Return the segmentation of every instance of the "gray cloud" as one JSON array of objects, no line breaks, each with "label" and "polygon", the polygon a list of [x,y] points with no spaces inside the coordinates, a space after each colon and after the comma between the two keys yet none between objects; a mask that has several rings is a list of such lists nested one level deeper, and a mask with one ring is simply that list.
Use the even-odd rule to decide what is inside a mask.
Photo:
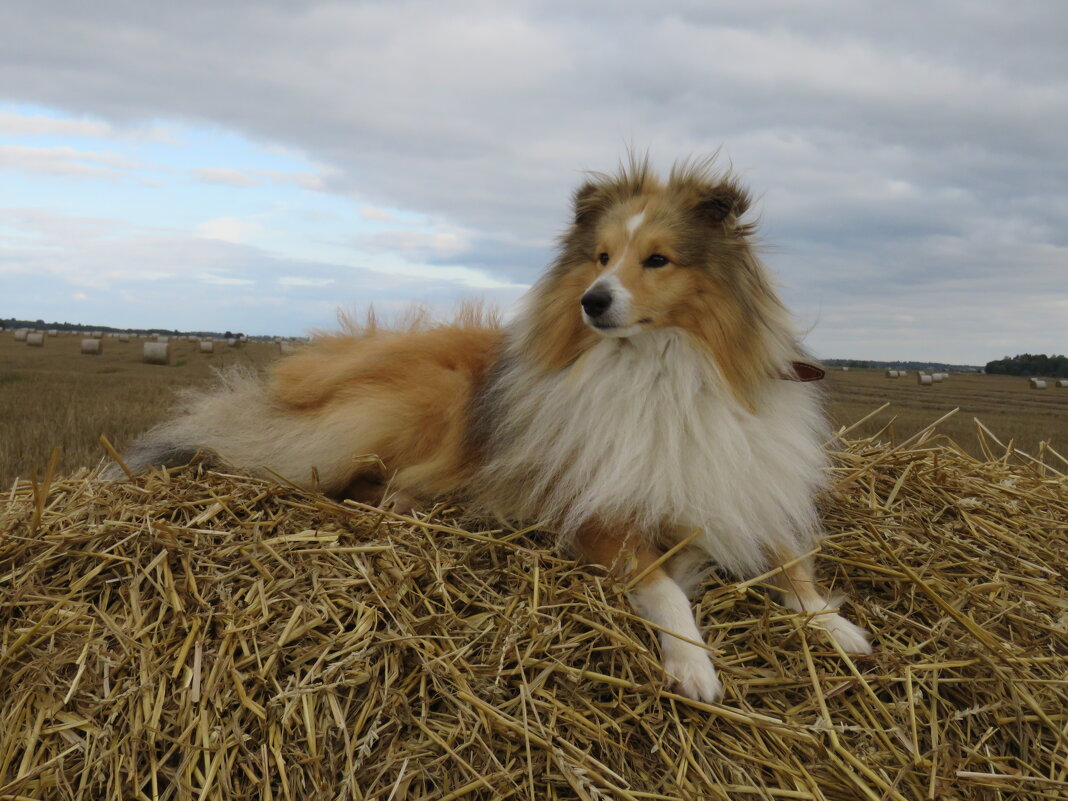
[{"label": "gray cloud", "polygon": [[[529,281],[551,256],[551,241],[566,219],[566,196],[586,168],[610,169],[627,144],[650,149],[662,165],[678,155],[722,149],[759,195],[769,255],[803,321],[822,320],[810,340],[824,355],[924,356],[965,361],[1002,355],[974,337],[973,310],[987,308],[988,338],[1033,342],[1036,350],[1064,350],[1068,316],[1021,323],[1035,303],[1063,293],[1068,174],[1062,135],[1068,127],[1068,59],[1063,39],[1068,8],[1038,1],[866,4],[833,0],[801,4],[777,0],[727,4],[681,0],[659,3],[396,3],[196,2],[167,5],[104,0],[95,4],[9,2],[0,42],[0,96],[101,117],[114,127],[143,127],[159,119],[182,119],[230,128],[256,140],[299,149],[327,169],[318,177],[322,189],[428,215],[464,233],[466,246],[453,252],[420,244],[422,257]],[[900,342],[910,313],[909,352]]]}]

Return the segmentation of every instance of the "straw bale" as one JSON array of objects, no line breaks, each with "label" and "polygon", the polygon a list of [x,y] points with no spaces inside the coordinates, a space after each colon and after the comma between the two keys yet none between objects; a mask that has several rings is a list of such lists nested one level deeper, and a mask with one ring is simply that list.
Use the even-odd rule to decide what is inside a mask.
[{"label": "straw bale", "polygon": [[876,653],[859,659],[840,653],[764,592],[760,582],[710,578],[696,605],[727,691],[722,705],[680,698],[664,681],[654,632],[630,613],[622,584],[560,555],[543,532],[490,530],[446,505],[420,517],[405,517],[195,465],[109,485],[89,473],[18,483],[0,502],[0,797],[14,799],[435,799],[712,799],[738,801],[761,799],[1051,799],[1068,797],[1068,488],[1064,460],[1043,465],[981,433],[990,460],[976,461],[929,430],[895,447],[876,438],[847,442],[835,453],[834,484],[822,507],[827,533],[821,557],[829,582],[851,598],[850,615],[875,634]]},{"label": "straw bale", "polygon": [[170,365],[170,347],[169,343],[163,342],[146,342],[143,346],[143,361],[148,364],[165,365]]},{"label": "straw bale", "polygon": [[56,329],[49,329],[46,334],[50,337],[57,337],[58,335],[58,330]]},{"label": "straw bale", "polygon": [[29,333],[29,329],[24,328],[14,329],[14,341],[25,341]]},{"label": "straw bale", "polygon": [[199,343],[199,351],[202,353],[209,354],[214,352],[214,342],[210,340],[201,340]]},{"label": "straw bale", "polygon": [[103,340],[100,338],[84,338],[81,342],[81,353],[88,355],[101,355],[103,348]]},{"label": "straw bale", "polygon": [[27,333],[25,341],[28,346],[33,346],[40,347],[44,345],[44,333],[39,331],[32,331]]},{"label": "straw bale", "polygon": [[1045,380],[1036,378],[1029,378],[1029,387],[1032,389],[1039,389],[1039,390],[1047,388],[1047,383]]},{"label": "straw bale", "polygon": [[917,383],[920,385],[928,386],[933,384],[933,376],[921,373],[917,375]]},{"label": "straw bale", "polygon": [[885,371],[885,377],[890,378],[898,378],[900,375],[899,371],[890,369]]},{"label": "straw bale", "polygon": [[1068,387],[1068,379],[1059,379],[1056,383],[1057,388],[1058,387]]}]

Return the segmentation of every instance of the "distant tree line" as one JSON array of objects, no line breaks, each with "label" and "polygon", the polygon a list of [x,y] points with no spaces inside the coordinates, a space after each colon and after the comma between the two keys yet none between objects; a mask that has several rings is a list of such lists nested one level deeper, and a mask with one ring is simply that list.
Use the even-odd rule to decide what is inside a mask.
[{"label": "distant tree line", "polygon": [[989,362],[985,365],[985,373],[990,374],[1001,374],[1027,376],[1039,376],[1063,378],[1068,378],[1068,357],[1061,355],[1048,356],[1044,354],[1021,354]]},{"label": "distant tree line", "polygon": [[835,359],[820,359],[821,363],[827,366],[834,367],[844,366],[854,368],[898,369],[911,370],[921,369],[928,370],[953,371],[957,372],[966,371],[979,372],[979,366],[904,360],[891,361],[877,360]]}]

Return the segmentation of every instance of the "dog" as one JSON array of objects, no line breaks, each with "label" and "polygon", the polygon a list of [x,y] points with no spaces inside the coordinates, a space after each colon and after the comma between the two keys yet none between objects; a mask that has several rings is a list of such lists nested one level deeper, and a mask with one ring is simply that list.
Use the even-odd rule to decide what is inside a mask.
[{"label": "dog", "polygon": [[197,453],[337,496],[406,510],[447,497],[508,520],[540,524],[555,533],[581,560],[606,567],[629,581],[631,605],[658,630],[665,669],[682,695],[708,703],[720,699],[723,690],[688,599],[710,559],[737,576],[749,577],[780,568],[771,579],[789,608],[806,614],[847,652],[870,653],[868,634],[839,614],[817,585],[809,558],[821,532],[814,499],[825,483],[827,430],[819,393],[807,379],[822,375],[807,357],[756,251],[748,191],[709,160],[678,162],[664,180],[644,161],[633,159],[614,175],[591,174],[573,196],[573,219],[561,237],[555,262],[526,295],[521,309],[507,326],[471,306],[446,325],[420,320],[393,330],[344,321],[341,329],[278,361],[266,377],[232,374],[135,442],[123,460],[131,471],[186,462]]}]

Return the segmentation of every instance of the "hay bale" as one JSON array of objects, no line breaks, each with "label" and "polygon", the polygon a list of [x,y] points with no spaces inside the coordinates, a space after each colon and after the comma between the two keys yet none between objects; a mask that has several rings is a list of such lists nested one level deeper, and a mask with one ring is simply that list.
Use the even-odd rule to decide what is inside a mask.
[{"label": "hay bale", "polygon": [[214,342],[210,340],[201,340],[199,344],[199,350],[201,353],[210,354],[214,352]]},{"label": "hay bale", "polygon": [[898,378],[900,374],[897,370],[889,369],[885,371],[885,378]]},{"label": "hay bale", "polygon": [[42,347],[44,344],[44,333],[39,331],[32,331],[27,334],[25,341],[28,346]]},{"label": "hay bale", "polygon": [[283,355],[289,355],[295,352],[295,347],[293,343],[288,341],[280,341],[278,342],[280,353]]},{"label": "hay bale", "polygon": [[18,484],[0,505],[0,644],[0,788],[10,798],[429,799],[955,799],[1063,798],[1068,652],[1068,550],[1060,536],[1068,506],[1067,464],[1033,465],[1012,450],[979,462],[928,432],[896,447],[874,440],[849,441],[834,456],[833,488],[824,502],[824,571],[851,597],[850,616],[875,634],[876,652],[865,659],[844,657],[755,583],[709,579],[698,602],[727,692],[723,704],[700,704],[674,695],[660,667],[655,633],[629,613],[624,585],[558,554],[545,534],[487,529],[445,505],[428,518],[403,517],[196,465],[110,485],[87,475]]},{"label": "hay bale", "polygon": [[842,372],[848,372],[850,369],[850,367],[848,366],[843,366],[840,368]]},{"label": "hay bale", "polygon": [[170,365],[170,345],[166,342],[146,342],[143,346],[143,361],[148,364],[165,365]]},{"label": "hay bale", "polygon": [[929,386],[933,384],[933,376],[924,374],[917,374],[917,383],[922,386]]},{"label": "hay bale", "polygon": [[103,348],[103,340],[100,338],[84,338],[81,342],[81,353],[88,355],[101,355]]},{"label": "hay bale", "polygon": [[116,338],[119,342],[123,342],[125,343],[130,341],[130,335],[123,333],[119,333]]},{"label": "hay bale", "polygon": [[26,341],[30,329],[24,328],[14,329],[14,341]]},{"label": "hay bale", "polygon": [[1056,381],[1056,386],[1060,388],[1063,387],[1068,387],[1068,379],[1060,379]]},{"label": "hay bale", "polygon": [[932,381],[936,383],[940,383],[944,380],[945,376],[943,373],[935,373],[931,374]]},{"label": "hay bale", "polygon": [[1042,390],[1047,388],[1047,382],[1044,380],[1036,378],[1029,378],[1029,386],[1031,389]]},{"label": "hay bale", "polygon": [[49,329],[47,332],[47,336],[52,337],[57,337],[58,335],[58,330],[56,329]]},{"label": "hay bale", "polygon": [[239,340],[235,338],[228,338],[226,341],[227,346],[232,347],[237,347],[239,343]]}]

